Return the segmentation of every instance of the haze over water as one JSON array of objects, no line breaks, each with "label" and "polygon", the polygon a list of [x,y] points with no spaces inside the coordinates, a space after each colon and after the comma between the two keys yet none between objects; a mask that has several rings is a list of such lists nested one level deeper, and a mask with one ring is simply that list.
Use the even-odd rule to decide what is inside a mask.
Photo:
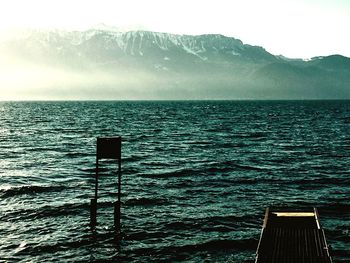
[{"label": "haze over water", "polygon": [[[255,257],[265,206],[318,207],[328,243],[332,246],[334,262],[350,262],[350,204],[349,149],[350,101],[344,101],[213,101],[191,102],[154,101],[150,102],[0,102],[0,261],[67,262],[106,261],[148,262],[171,261],[204,262],[250,262]],[[96,136],[123,136],[122,150],[123,202],[122,210],[123,238],[119,244],[114,241],[112,203],[115,199],[116,181],[110,163],[102,170],[105,174],[101,179],[102,198],[99,202],[98,227],[95,236],[89,229],[89,200],[93,195]]]}]

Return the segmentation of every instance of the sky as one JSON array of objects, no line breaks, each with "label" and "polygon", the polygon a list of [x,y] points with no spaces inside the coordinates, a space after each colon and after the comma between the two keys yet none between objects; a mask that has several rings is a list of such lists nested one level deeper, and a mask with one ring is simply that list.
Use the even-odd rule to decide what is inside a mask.
[{"label": "sky", "polygon": [[316,56],[324,56],[334,54],[340,54],[350,57],[350,36],[348,29],[350,22],[350,0],[214,0],[117,0],[2,0],[0,4],[0,35],[14,28],[28,28],[78,30],[85,30],[100,24],[116,27],[122,30],[134,30],[138,29],[179,34],[189,34],[193,35],[215,33],[237,38],[248,44],[261,46],[271,53],[292,58],[310,58]]}]

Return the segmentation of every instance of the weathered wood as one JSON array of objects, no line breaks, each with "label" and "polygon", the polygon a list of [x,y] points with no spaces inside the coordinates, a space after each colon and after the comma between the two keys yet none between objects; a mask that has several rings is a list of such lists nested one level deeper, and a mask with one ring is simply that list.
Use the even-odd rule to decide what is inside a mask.
[{"label": "weathered wood", "polygon": [[97,158],[100,159],[120,159],[121,157],[121,137],[112,137],[110,138],[97,138]]},{"label": "weathered wood", "polygon": [[266,212],[262,231],[257,251],[256,263],[331,263],[332,261],[328,249],[324,233],[320,226],[318,218],[317,210],[311,211],[271,211],[271,209],[267,209]]},{"label": "weathered wood", "polygon": [[98,199],[94,198],[90,200],[90,225],[93,229],[96,226],[97,222],[97,200]]}]

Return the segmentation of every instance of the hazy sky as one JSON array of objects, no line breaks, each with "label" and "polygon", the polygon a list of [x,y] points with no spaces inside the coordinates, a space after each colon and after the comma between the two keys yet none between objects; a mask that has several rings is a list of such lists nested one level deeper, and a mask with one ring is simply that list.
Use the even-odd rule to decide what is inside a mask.
[{"label": "hazy sky", "polygon": [[19,27],[61,28],[68,29],[86,29],[97,25],[101,23],[126,29],[139,29],[182,34],[218,33],[239,38],[245,43],[263,46],[271,53],[294,57],[308,58],[318,55],[342,54],[350,57],[350,36],[349,32],[350,18],[350,0],[214,0],[119,0],[5,0],[0,2],[0,29]]}]

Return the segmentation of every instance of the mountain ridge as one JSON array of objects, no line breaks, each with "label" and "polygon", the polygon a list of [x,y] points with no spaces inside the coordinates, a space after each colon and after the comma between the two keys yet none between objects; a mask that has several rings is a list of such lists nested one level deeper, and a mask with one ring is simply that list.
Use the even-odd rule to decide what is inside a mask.
[{"label": "mountain ridge", "polygon": [[[262,47],[245,44],[239,39],[218,34],[188,35],[180,35],[139,30],[135,31],[122,32],[100,29],[91,29],[84,31],[33,31],[6,42],[0,43],[0,49],[19,60],[30,63],[34,62],[41,67],[58,69],[62,72],[73,74],[78,81],[73,85],[71,94],[82,94],[79,89],[89,93],[97,82],[100,89],[105,89],[116,99],[133,97],[143,99],[180,99],[184,98],[205,99],[325,99],[350,98],[350,58],[338,55],[316,57],[309,60],[293,59],[272,55]],[[49,84],[55,88],[63,85],[52,80]],[[64,82],[69,86],[69,78]],[[92,86],[86,90],[86,85]]]}]

